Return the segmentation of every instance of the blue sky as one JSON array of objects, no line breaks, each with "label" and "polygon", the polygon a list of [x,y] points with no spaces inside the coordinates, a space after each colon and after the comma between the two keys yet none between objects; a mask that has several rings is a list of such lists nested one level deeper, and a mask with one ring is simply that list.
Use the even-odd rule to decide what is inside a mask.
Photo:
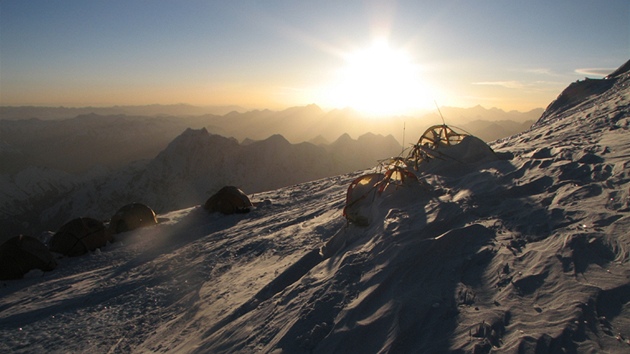
[{"label": "blue sky", "polygon": [[344,77],[348,55],[370,47],[377,39],[386,41],[388,50],[402,52],[411,64],[408,75],[422,85],[417,105],[437,100],[441,105],[466,106],[476,105],[523,110],[546,106],[569,83],[586,76],[595,77],[592,68],[609,72],[630,59],[630,0],[595,1],[328,1],[306,2],[284,1],[50,1],[0,0],[0,105],[65,105],[70,106],[163,103],[189,103],[199,105],[237,104],[253,108],[276,108],[315,103],[327,108],[344,106],[344,93],[337,89]]}]

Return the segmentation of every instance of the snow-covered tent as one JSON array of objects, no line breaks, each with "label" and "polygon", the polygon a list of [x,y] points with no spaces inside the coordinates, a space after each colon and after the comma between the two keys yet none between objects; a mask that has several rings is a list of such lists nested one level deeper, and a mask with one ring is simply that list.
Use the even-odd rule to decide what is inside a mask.
[{"label": "snow-covered tent", "polygon": [[111,219],[109,225],[109,230],[112,234],[116,234],[137,229],[138,228],[154,225],[158,223],[158,222],[155,212],[149,207],[140,203],[132,203],[124,206],[117,211]]},{"label": "snow-covered tent", "polygon": [[219,212],[224,214],[245,213],[249,212],[253,206],[253,205],[247,195],[240,189],[234,186],[225,186],[207,200],[204,205],[204,208],[210,212]]},{"label": "snow-covered tent", "polygon": [[360,226],[365,226],[369,225],[373,216],[372,208],[375,200],[385,194],[408,193],[414,189],[419,189],[426,192],[430,189],[427,183],[420,180],[412,171],[408,169],[406,164],[402,159],[396,158],[385,160],[381,162],[381,168],[385,173],[378,172],[370,173],[361,176],[352,181],[347,191],[346,198],[346,204],[343,210],[343,214],[348,221]]},{"label": "snow-covered tent", "polygon": [[29,236],[21,235],[12,238],[0,245],[0,280],[19,279],[23,277],[26,273],[34,269],[39,269],[43,271],[49,271],[54,269],[57,264],[52,254],[44,244],[35,238]]},{"label": "snow-covered tent", "polygon": [[111,241],[111,234],[107,231],[103,222],[89,217],[83,217],[71,220],[60,228],[52,237],[49,243],[49,247],[51,251],[63,254],[67,256],[78,256],[97,249],[106,245],[108,241]]},{"label": "snow-covered tent", "polygon": [[[413,147],[406,158],[398,157],[381,161],[381,167],[378,172],[366,174],[355,179],[350,185],[347,192],[346,203],[343,214],[350,222],[360,226],[365,226],[369,225],[374,215],[373,208],[374,201],[381,196],[386,189],[392,193],[398,193],[408,187],[417,187],[426,192],[431,188],[424,181],[418,178],[420,173],[442,173],[450,170],[462,172],[462,166],[499,159],[493,150],[484,142],[478,138],[468,134],[461,134],[444,124],[428,128]],[[391,185],[397,187],[392,189]],[[419,196],[427,193],[420,193]]]},{"label": "snow-covered tent", "polygon": [[499,159],[490,147],[480,139],[474,136],[468,134],[458,133],[448,126],[444,125],[436,125],[428,128],[418,141],[412,148],[407,158],[408,164],[418,171],[422,172],[426,172],[438,170],[449,167],[456,163],[458,164],[457,169],[463,164],[471,164]]},{"label": "snow-covered tent", "polygon": [[346,200],[346,204],[343,210],[343,214],[349,221],[361,226],[367,226],[369,223],[369,212],[367,208],[376,197],[379,189],[379,184],[385,179],[385,175],[381,173],[370,173],[359,177],[352,181],[347,191]]}]

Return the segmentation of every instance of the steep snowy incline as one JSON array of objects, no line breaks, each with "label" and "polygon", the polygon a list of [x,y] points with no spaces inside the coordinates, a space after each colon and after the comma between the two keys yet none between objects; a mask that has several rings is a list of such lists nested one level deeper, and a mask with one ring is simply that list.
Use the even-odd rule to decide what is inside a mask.
[{"label": "steep snowy incline", "polygon": [[0,291],[0,349],[4,352],[129,352],[135,350],[145,341],[172,340],[172,344],[155,345],[153,349],[173,347],[194,330],[207,326],[235,308],[259,290],[278,273],[309,251],[318,249],[345,221],[338,217],[343,204],[343,194],[352,175],[304,184],[254,196],[252,200],[260,205],[249,214],[229,216],[211,215],[198,206],[160,216],[160,225],[120,235],[115,242],[101,250],[84,257],[59,259],[60,265],[55,271],[47,273],[33,272],[25,280],[4,282]]}]

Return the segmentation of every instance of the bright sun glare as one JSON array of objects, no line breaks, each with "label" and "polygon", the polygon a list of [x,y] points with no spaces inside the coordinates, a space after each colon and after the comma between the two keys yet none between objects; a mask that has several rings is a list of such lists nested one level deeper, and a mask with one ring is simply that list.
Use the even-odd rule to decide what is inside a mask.
[{"label": "bright sun glare", "polygon": [[424,103],[431,100],[428,92],[420,78],[420,67],[412,61],[407,52],[390,48],[386,40],[378,40],[373,43],[371,47],[353,52],[345,56],[346,65],[339,73],[335,87],[331,91],[331,101],[338,106],[349,106],[363,113],[374,116],[381,116],[411,113],[415,110],[426,108]]}]

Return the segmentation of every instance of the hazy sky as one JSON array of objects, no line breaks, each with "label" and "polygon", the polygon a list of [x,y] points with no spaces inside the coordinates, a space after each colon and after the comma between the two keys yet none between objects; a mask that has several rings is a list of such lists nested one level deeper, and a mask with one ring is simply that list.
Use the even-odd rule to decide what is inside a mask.
[{"label": "hazy sky", "polygon": [[417,1],[133,1],[46,1],[0,0],[0,105],[63,105],[67,106],[188,103],[198,105],[236,104],[251,108],[278,108],[315,103],[325,108],[351,106],[379,113],[430,107],[434,104],[468,107],[479,104],[488,107],[523,110],[546,106],[572,81],[611,72],[630,58],[630,0],[483,1]]}]

